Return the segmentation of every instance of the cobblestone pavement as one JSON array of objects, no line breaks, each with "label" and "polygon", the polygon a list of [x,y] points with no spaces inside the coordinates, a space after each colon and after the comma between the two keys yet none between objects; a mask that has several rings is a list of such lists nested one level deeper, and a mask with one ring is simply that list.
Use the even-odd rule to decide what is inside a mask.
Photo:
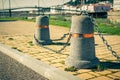
[{"label": "cobblestone pavement", "polygon": [[[7,45],[13,49],[15,49],[31,56],[32,57],[42,61],[52,66],[54,66],[62,70],[63,70],[66,68],[65,63],[65,61],[69,54],[69,46],[64,49],[61,53],[56,53],[43,48],[44,47],[37,46],[32,44],[34,32],[35,27],[35,23],[34,22],[16,21],[6,21],[4,22],[0,22],[0,43],[6,44]],[[96,47],[95,45],[96,51],[96,55],[101,62],[102,66],[99,68],[104,70],[97,71],[99,70],[95,68],[91,69],[80,69],[76,71],[73,72],[67,71],[68,73],[86,80],[102,80],[100,79],[107,80],[120,80],[120,64],[118,63],[117,62],[116,58],[112,55],[110,51],[108,51],[106,47],[103,43],[99,36],[97,34],[93,37],[95,37],[95,41]],[[69,29],[67,28],[56,26],[51,26],[50,24],[50,35],[52,40],[57,39],[59,39],[64,34],[69,32]],[[105,38],[112,47],[114,51],[116,51],[119,56],[120,56],[120,36],[114,35],[104,35]],[[55,41],[57,43],[53,45],[47,45],[46,47],[50,48],[51,49],[57,50],[61,49],[65,42],[66,42],[67,38],[63,39],[65,40]]]}]

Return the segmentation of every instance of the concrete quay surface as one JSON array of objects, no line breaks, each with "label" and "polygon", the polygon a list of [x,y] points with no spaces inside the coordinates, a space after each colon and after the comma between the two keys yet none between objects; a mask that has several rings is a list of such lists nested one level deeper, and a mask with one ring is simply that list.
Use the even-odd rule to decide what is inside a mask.
[{"label": "concrete quay surface", "polygon": [[[13,49],[15,49],[28,55],[32,57],[57,68],[61,70],[64,70],[67,66],[65,65],[65,61],[66,59],[69,55],[69,47],[71,46],[67,46],[61,53],[56,53],[54,52],[39,46],[35,45],[32,44],[35,27],[35,23],[34,22],[18,21],[0,21],[0,43],[7,45]],[[103,68],[103,70],[99,71],[95,69],[80,69],[76,71],[72,72],[68,71],[67,70],[68,74],[71,74],[82,79],[89,80],[102,80],[100,79],[107,80],[120,80],[120,63],[118,63],[116,59],[106,47],[103,43],[100,37],[96,34],[94,35],[95,39],[95,43],[96,45],[95,47],[96,51],[96,55],[99,60],[100,60],[102,65],[101,66],[100,68]],[[50,36],[53,41],[54,39],[55,44],[51,45],[47,45],[46,47],[54,50],[58,50],[62,48],[67,39],[68,35],[64,40],[55,41],[55,39],[58,39],[62,37],[63,35],[64,34],[69,32],[69,29],[67,28],[56,26],[50,25]],[[107,41],[112,47],[112,48],[120,57],[120,36],[116,35],[104,35],[104,37]]]}]

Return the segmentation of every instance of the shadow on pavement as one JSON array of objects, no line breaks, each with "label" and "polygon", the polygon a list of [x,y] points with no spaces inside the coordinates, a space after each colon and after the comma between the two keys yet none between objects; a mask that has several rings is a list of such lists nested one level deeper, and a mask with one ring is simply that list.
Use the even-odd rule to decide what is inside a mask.
[{"label": "shadow on pavement", "polygon": [[120,63],[116,62],[99,62],[101,63],[96,66],[97,67],[90,68],[93,72],[98,71],[98,72],[103,71],[109,69],[120,69]]},{"label": "shadow on pavement", "polygon": [[[67,43],[58,42],[54,42],[50,45],[66,45],[66,44]],[[69,47],[70,43],[69,43],[67,44]]]},{"label": "shadow on pavement", "polygon": [[101,65],[106,68],[111,69],[120,69],[120,63],[114,62],[101,62]]}]

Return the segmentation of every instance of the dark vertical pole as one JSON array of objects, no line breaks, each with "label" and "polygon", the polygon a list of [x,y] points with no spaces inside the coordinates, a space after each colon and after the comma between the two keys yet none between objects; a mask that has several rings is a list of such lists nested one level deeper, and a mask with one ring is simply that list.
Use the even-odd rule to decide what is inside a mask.
[{"label": "dark vertical pole", "polygon": [[86,2],[86,0],[81,0],[81,5],[84,5]]},{"label": "dark vertical pole", "polygon": [[2,0],[3,12],[3,17],[4,15],[4,4],[3,0]]},{"label": "dark vertical pole", "polygon": [[81,1],[81,6],[83,5],[82,2],[83,4],[82,0]]},{"label": "dark vertical pole", "polygon": [[38,1],[38,16],[40,14],[39,5],[39,0]]},{"label": "dark vertical pole", "polygon": [[11,1],[9,0],[9,17],[11,17],[12,16],[11,11]]}]

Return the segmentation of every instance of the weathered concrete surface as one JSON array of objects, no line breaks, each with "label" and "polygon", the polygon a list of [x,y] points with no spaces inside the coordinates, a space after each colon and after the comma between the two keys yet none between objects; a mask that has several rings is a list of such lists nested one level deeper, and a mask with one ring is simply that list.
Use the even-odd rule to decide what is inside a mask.
[{"label": "weathered concrete surface", "polygon": [[33,43],[39,45],[37,44],[42,44],[42,45],[46,44],[50,44],[53,42],[50,40],[50,36],[49,25],[49,18],[46,16],[37,16],[36,19],[36,30],[35,31]]},{"label": "weathered concrete surface", "polygon": [[0,80],[80,80],[80,79],[75,77],[71,75],[66,73],[66,72],[58,70],[57,68],[50,66],[42,62],[37,60],[22,53],[17,51],[17,50],[10,49],[10,48],[2,44],[0,44]]},{"label": "weathered concrete surface", "polygon": [[67,58],[65,64],[66,62],[66,65],[70,67],[74,66],[76,68],[80,68],[78,69],[85,68],[89,68],[96,67],[99,63],[99,61],[95,55],[95,49],[94,36],[85,38],[83,35],[86,34],[93,34],[94,30],[94,28],[93,24],[91,20],[88,16],[82,15],[80,16],[72,16],[72,22],[71,31],[70,31],[72,35],[77,34],[77,35],[81,35],[82,36],[74,37],[72,36],[71,38],[70,51],[69,57]]}]

